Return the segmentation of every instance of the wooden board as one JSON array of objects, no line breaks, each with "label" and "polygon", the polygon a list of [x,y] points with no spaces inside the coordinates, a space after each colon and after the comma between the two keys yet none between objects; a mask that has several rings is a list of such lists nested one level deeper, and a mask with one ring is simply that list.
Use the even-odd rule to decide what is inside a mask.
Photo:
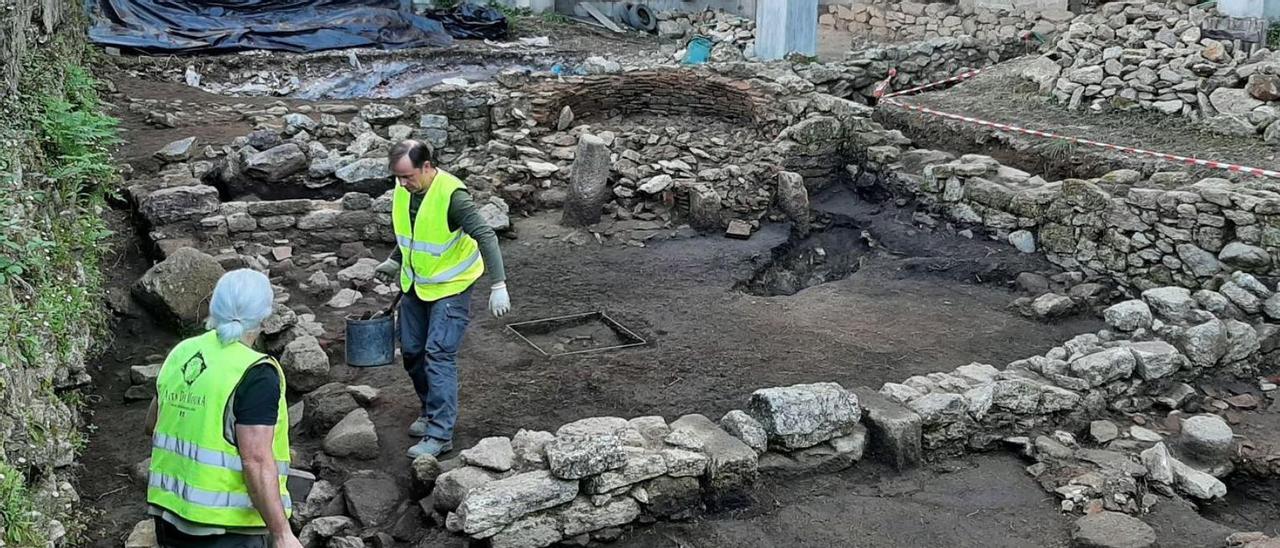
[{"label": "wooden board", "polygon": [[621,28],[608,17],[603,14],[593,3],[583,3],[582,6],[589,14],[603,25],[610,30],[616,33],[622,33],[625,31]]},{"label": "wooden board", "polygon": [[1263,18],[1240,18],[1221,16],[1212,16],[1205,19],[1201,26],[1202,37],[1228,41],[1238,40],[1251,43],[1266,43],[1268,22]]}]

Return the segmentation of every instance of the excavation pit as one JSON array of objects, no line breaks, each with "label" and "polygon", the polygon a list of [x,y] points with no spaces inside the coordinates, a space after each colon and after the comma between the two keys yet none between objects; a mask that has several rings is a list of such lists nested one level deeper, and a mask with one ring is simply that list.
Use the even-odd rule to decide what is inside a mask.
[{"label": "excavation pit", "polygon": [[862,267],[871,250],[863,236],[863,229],[849,219],[840,219],[824,230],[802,238],[794,236],[772,250],[770,259],[758,268],[750,279],[737,284],[736,289],[758,296],[790,296],[810,287],[844,279],[856,272]]},{"label": "excavation pit", "polygon": [[544,356],[553,357],[616,350],[645,345],[647,341],[603,312],[584,313],[510,324],[506,327]]}]

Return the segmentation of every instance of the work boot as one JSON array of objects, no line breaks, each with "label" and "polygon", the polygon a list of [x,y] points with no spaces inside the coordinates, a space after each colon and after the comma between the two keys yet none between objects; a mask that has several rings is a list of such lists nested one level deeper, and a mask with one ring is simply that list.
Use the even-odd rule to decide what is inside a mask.
[{"label": "work boot", "polygon": [[423,455],[428,454],[437,457],[453,449],[451,441],[441,440],[434,438],[427,437],[420,442],[409,449],[407,453],[411,459],[415,459]]},{"label": "work boot", "polygon": [[429,420],[427,417],[419,417],[408,427],[408,432],[411,437],[420,438],[424,438],[427,432]]}]

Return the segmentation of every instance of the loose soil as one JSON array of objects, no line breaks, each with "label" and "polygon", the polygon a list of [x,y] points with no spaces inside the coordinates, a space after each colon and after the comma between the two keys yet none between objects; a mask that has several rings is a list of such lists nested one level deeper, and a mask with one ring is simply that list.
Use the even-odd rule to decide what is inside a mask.
[{"label": "loose soil", "polygon": [[[1038,130],[1190,157],[1228,162],[1266,169],[1280,169],[1276,148],[1257,137],[1245,138],[1214,135],[1189,118],[1144,111],[1093,113],[1086,108],[1073,112],[1049,97],[1039,95],[1034,85],[1022,79],[1020,75],[1030,56],[992,66],[974,78],[945,89],[899,98],[905,103],[951,113]],[[1104,149],[993,130],[883,104],[877,110],[876,117],[888,126],[898,128],[922,146],[955,152],[988,154],[1010,165],[1048,177],[1097,177],[1113,169],[1130,168],[1148,173],[1158,170],[1192,171],[1200,175],[1229,178],[1236,176],[1225,171],[1197,168],[1136,155],[1124,155]]]}]

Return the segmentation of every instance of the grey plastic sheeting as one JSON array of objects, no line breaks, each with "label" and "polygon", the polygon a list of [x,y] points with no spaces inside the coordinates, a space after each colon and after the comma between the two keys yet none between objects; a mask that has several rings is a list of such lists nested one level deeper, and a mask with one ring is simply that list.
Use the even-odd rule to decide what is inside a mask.
[{"label": "grey plastic sheeting", "polygon": [[[446,46],[452,44],[453,36],[474,34],[470,28],[449,29],[441,21],[417,15],[403,9],[397,0],[86,0],[93,23],[88,35],[93,42],[126,50],[153,53],[222,53],[252,49],[304,52],[357,47],[377,47],[385,49]],[[455,17],[448,22],[450,26],[468,26],[467,18]],[[493,27],[494,23],[491,16],[477,25]]]}]

